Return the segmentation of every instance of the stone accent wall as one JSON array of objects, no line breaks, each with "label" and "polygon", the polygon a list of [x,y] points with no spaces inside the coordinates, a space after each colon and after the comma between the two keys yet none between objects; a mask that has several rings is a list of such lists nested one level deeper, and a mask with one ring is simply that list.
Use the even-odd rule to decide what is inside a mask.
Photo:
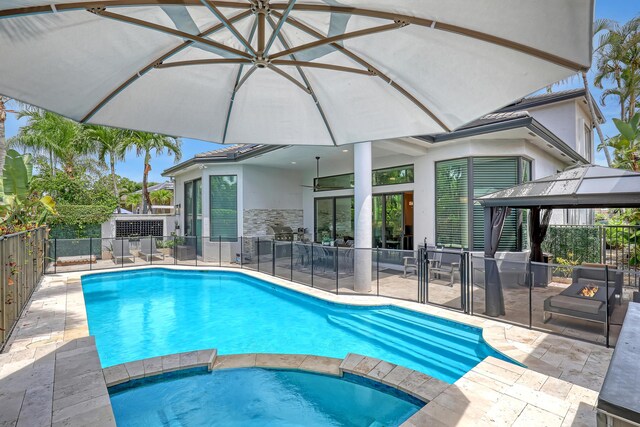
[{"label": "stone accent wall", "polygon": [[245,237],[262,236],[269,236],[269,226],[274,225],[289,226],[295,234],[297,229],[303,227],[303,209],[249,209],[243,211],[243,234]]}]

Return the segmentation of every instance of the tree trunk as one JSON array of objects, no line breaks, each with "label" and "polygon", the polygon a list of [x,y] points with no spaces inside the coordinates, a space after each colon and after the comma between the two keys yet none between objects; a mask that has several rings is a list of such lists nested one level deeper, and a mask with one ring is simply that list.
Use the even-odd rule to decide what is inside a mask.
[{"label": "tree trunk", "polygon": [[49,150],[49,158],[52,175],[54,178],[56,174],[54,159],[53,154],[53,152],[50,148]]},{"label": "tree trunk", "polygon": [[143,183],[143,213],[148,213],[151,209],[151,204],[150,195],[148,189],[148,174],[151,169],[150,163],[150,153],[148,150],[145,154],[144,164]]},{"label": "tree trunk", "polygon": [[608,167],[612,167],[612,162],[611,158],[606,141],[604,137],[597,117],[596,116],[595,111],[590,93],[588,81],[586,72],[582,71],[581,74],[586,92],[587,104],[590,112],[592,124],[595,125],[597,133],[602,144],[605,155],[607,162]]},{"label": "tree trunk", "polygon": [[114,194],[116,198],[117,202],[117,213],[120,214],[121,212],[120,200],[115,171],[115,162],[113,156],[113,154],[110,154],[110,165],[112,181],[114,190]]},{"label": "tree trunk", "polygon": [[1,176],[4,170],[4,166],[6,155],[7,147],[5,131],[6,113],[6,100],[0,96],[0,174]]}]

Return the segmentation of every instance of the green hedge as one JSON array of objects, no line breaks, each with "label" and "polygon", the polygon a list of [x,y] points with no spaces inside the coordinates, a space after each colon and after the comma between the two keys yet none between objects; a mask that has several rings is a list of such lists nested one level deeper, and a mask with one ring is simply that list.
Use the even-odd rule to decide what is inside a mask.
[{"label": "green hedge", "polygon": [[109,220],[113,213],[113,209],[111,206],[97,205],[80,205],[60,204],[55,207],[58,213],[49,223],[51,229],[50,238],[67,239],[96,237],[101,238],[101,224]]},{"label": "green hedge", "polygon": [[543,244],[543,251],[553,254],[555,263],[558,263],[560,259],[579,264],[584,262],[597,263],[601,262],[601,251],[600,228],[591,226],[550,226]]}]

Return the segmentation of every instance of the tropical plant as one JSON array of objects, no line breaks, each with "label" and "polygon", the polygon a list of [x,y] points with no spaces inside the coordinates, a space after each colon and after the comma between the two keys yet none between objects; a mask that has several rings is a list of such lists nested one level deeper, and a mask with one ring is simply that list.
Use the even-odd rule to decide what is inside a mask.
[{"label": "tropical plant", "polygon": [[640,112],[638,112],[627,122],[614,118],[613,121],[620,134],[609,139],[609,145],[614,148],[614,160],[613,164],[615,167],[640,172]]},{"label": "tropical plant", "polygon": [[0,188],[0,224],[4,232],[14,232],[37,227],[43,224],[49,213],[55,214],[55,203],[51,195],[40,196],[31,190],[33,166],[30,155],[23,155],[14,150],[7,150]]},{"label": "tropical plant", "polygon": [[125,207],[128,207],[133,212],[137,206],[139,206],[142,202],[142,194],[138,193],[131,193],[126,196],[125,203]]},{"label": "tropical plant", "polygon": [[603,97],[614,95],[618,97],[620,102],[620,120],[628,121],[635,115],[635,108],[640,91],[640,15],[633,18],[623,25],[611,20],[603,20],[601,27],[605,30],[601,33],[596,51],[597,55],[595,71],[594,85],[599,88],[603,88],[603,82],[613,82],[615,87],[603,93]]},{"label": "tropical plant", "polygon": [[171,204],[173,197],[173,191],[165,189],[161,189],[150,193],[150,198],[152,203],[160,205],[167,205]]},{"label": "tropical plant", "polygon": [[155,152],[155,155],[162,155],[166,149],[169,155],[174,155],[175,161],[180,160],[182,153],[180,140],[176,138],[158,134],[138,131],[134,131],[127,143],[127,148],[135,148],[137,156],[143,156],[144,160],[144,166],[142,187],[143,201],[143,213],[148,213],[152,204],[148,188],[148,175],[151,170],[150,164],[152,152]]},{"label": "tropical plant", "polygon": [[[89,126],[86,131],[87,137],[94,142],[97,148],[98,159],[106,166],[108,156],[108,165],[111,177],[114,195],[116,200],[120,200],[117,176],[115,170],[115,166],[118,161],[124,160],[124,156],[126,149],[126,142],[131,132],[119,129],[101,126]],[[117,205],[117,213],[122,213],[119,202]]]},{"label": "tropical plant", "polygon": [[4,170],[4,164],[6,155],[7,145],[6,135],[5,128],[7,109],[7,105],[9,98],[0,95],[0,171]]},{"label": "tropical plant", "polygon": [[36,154],[43,154],[48,155],[52,175],[56,174],[56,165],[60,164],[63,170],[68,176],[73,177],[79,164],[85,163],[86,158],[96,150],[92,141],[86,137],[85,129],[82,125],[54,113],[34,108],[29,108],[18,112],[18,118],[28,118],[27,124],[21,128],[15,139],[17,147],[31,150]]}]

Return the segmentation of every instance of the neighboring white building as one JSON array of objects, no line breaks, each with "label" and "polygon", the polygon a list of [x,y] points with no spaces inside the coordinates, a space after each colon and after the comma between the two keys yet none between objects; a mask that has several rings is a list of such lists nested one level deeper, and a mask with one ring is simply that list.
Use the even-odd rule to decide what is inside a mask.
[{"label": "neighboring white building", "polygon": [[[286,225],[295,231],[306,228],[308,237],[316,241],[356,239],[356,246],[413,249],[426,238],[427,242],[476,249],[483,248],[482,209],[474,206],[473,198],[528,180],[544,177],[577,164],[591,163],[593,156],[593,137],[584,89],[561,92],[528,97],[450,133],[377,141],[337,147],[283,146],[250,145],[234,146],[200,154],[163,172],[175,181],[176,226],[178,235],[205,235],[205,241],[217,245],[220,237],[230,247],[222,255],[235,253],[238,236],[267,236],[273,233],[272,226]],[[526,245],[526,218],[516,210],[506,221],[501,250],[519,250]],[[590,223],[592,214],[588,212],[559,212],[553,217],[556,223]],[[354,218],[359,218],[360,236],[356,236]],[[368,214],[366,201],[372,199],[372,214]],[[320,157],[318,178],[316,158]]]}]

